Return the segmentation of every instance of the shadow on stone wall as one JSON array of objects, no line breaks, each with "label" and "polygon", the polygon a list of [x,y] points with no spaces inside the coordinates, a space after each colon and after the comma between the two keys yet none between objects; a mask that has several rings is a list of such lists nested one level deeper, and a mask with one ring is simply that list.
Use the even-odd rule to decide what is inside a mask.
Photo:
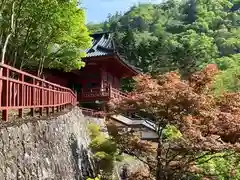
[{"label": "shadow on stone wall", "polygon": [[86,148],[84,148],[82,144],[79,146],[77,139],[75,135],[76,134],[71,134],[71,136],[69,140],[70,144],[71,151],[72,153],[73,167],[75,175],[74,174],[75,180],[85,180],[89,177],[93,178],[95,175],[93,170],[94,168],[94,164],[93,160],[89,158],[88,151]]}]

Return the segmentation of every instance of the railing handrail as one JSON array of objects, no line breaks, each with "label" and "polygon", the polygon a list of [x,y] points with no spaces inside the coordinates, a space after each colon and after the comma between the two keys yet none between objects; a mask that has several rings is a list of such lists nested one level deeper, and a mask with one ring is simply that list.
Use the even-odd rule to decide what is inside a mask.
[{"label": "railing handrail", "polygon": [[[99,96],[103,97],[114,98],[124,98],[128,97],[128,94],[121,91],[115,88],[114,88],[109,84],[108,86],[104,87],[85,88],[82,88],[81,91],[81,97],[85,97],[86,95],[89,96],[87,95],[92,95],[91,97]],[[102,94],[103,93],[105,94]]]},{"label": "railing handrail", "polygon": [[127,97],[128,95],[128,94],[121,91],[112,87],[111,90],[112,92],[117,93],[123,96]]},{"label": "railing handrail", "polygon": [[[49,85],[57,87],[63,89],[67,90],[73,94],[75,97],[76,95],[70,88],[64,87],[58,84],[50,82],[41,78],[31,74],[18,69],[2,63],[0,63],[0,67],[3,67],[15,72],[18,73],[22,74],[22,75],[30,77],[41,82],[43,82]],[[11,79],[13,79],[12,77]]]},{"label": "railing handrail", "polygon": [[56,107],[58,112],[68,105],[77,105],[77,95],[69,88],[53,83],[41,78],[10,66],[2,63],[0,63],[0,110],[2,110],[2,119],[6,121],[8,120],[8,110],[19,110],[19,117],[23,117],[23,109],[31,109],[32,117],[37,107],[41,116],[43,112],[43,108],[46,108],[47,116],[49,113],[49,108],[52,108],[52,112],[54,112]]},{"label": "railing handrail", "polygon": [[80,91],[85,92],[91,92],[93,90],[104,90],[108,91],[108,87],[105,88],[101,87],[96,87],[98,88],[82,88],[82,90]]}]

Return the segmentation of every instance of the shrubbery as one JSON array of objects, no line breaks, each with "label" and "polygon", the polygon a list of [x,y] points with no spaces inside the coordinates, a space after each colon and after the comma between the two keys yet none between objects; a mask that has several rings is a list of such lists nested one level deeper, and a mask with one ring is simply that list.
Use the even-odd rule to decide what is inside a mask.
[{"label": "shrubbery", "polygon": [[101,176],[99,174],[98,177],[94,178],[89,178],[86,180],[100,180],[101,178]]},{"label": "shrubbery", "polygon": [[99,172],[102,171],[104,177],[108,177],[111,176],[113,169],[113,165],[114,161],[118,160],[119,158],[117,147],[116,143],[115,143],[111,137],[108,137],[101,132],[99,126],[95,124],[90,124],[88,127],[88,128],[90,132],[91,142],[89,146],[94,154],[94,156],[97,166],[97,168]]},{"label": "shrubbery", "polygon": [[163,131],[163,137],[169,140],[173,140],[181,138],[182,136],[181,132],[177,129],[178,128],[172,125],[167,125],[165,129]]}]

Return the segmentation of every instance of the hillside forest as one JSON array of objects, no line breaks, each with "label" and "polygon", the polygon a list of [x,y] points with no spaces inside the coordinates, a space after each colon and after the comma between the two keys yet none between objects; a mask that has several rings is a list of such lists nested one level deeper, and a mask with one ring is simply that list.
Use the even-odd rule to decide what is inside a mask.
[{"label": "hillside forest", "polygon": [[[131,91],[129,99],[111,101],[108,108],[110,113],[115,112],[122,114],[130,109],[145,117],[149,118],[155,122],[158,135],[157,150],[151,147],[151,143],[142,141],[131,132],[118,130],[113,124],[108,124],[110,137],[100,146],[95,139],[94,144],[99,150],[98,158],[116,160],[116,155],[123,152],[132,156],[143,162],[147,168],[143,168],[129,176],[129,180],[199,180],[223,180],[230,179],[235,180],[240,179],[240,172],[239,137],[240,125],[239,121],[240,113],[239,103],[240,99],[240,65],[240,2],[236,0],[168,0],[158,4],[139,4],[132,7],[127,12],[110,15],[104,22],[97,24],[88,24],[89,31],[93,33],[109,31],[114,34],[115,44],[123,59],[142,70],[145,74],[134,78],[124,80],[122,90]],[[112,147],[104,146],[109,143]],[[111,153],[114,148],[114,153]]]},{"label": "hillside forest", "polygon": [[[142,70],[143,74],[131,79],[124,79],[122,89],[130,92],[128,98],[122,99],[112,99],[106,108],[107,115],[115,113],[125,114],[129,109],[154,122],[156,132],[158,137],[155,143],[157,147],[153,147],[151,142],[142,141],[130,131],[121,131],[112,125],[107,123],[109,137],[104,136],[99,127],[93,126],[89,127],[91,142],[89,148],[93,153],[96,164],[98,177],[88,177],[102,180],[107,179],[112,180],[110,177],[116,161],[121,161],[123,155],[127,154],[141,161],[145,166],[132,174],[128,174],[128,180],[240,180],[240,174],[240,76],[240,0],[166,0],[158,4],[145,3],[132,6],[128,11],[123,13],[117,12],[111,15],[103,22],[98,24],[86,23],[85,12],[81,5],[81,0],[0,0],[0,52],[1,63],[5,63],[22,70],[38,70],[38,76],[42,75],[44,68],[66,71],[81,69],[85,64],[82,60],[86,55],[84,50],[91,46],[91,33],[111,31],[115,40],[115,45],[122,58]],[[2,68],[0,68],[0,76],[2,73]]]},{"label": "hillside forest", "polygon": [[[118,50],[125,60],[138,67],[146,73],[155,74],[168,72],[177,70],[185,77],[194,72],[203,68],[206,64],[213,63],[217,64],[222,71],[221,75],[218,76],[215,83],[217,93],[221,92],[225,90],[233,92],[238,91],[240,87],[239,75],[240,51],[240,13],[239,11],[240,5],[238,0],[168,0],[160,4],[141,4],[131,7],[129,11],[125,13],[121,13],[117,12],[113,15],[109,15],[107,19],[103,23],[97,24],[87,24],[91,33],[106,31],[114,32],[116,41],[115,42]],[[132,88],[127,86],[125,89]]]}]

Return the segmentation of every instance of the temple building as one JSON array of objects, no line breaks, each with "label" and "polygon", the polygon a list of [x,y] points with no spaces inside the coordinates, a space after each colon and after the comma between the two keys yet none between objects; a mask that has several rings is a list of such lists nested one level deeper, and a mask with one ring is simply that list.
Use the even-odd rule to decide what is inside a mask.
[{"label": "temple building", "polygon": [[[130,78],[137,75],[141,73],[140,70],[126,62],[118,53],[116,50],[112,34],[108,33],[100,33],[98,34],[93,34],[92,37],[93,38],[92,47],[86,50],[86,57],[82,59],[85,63],[85,66],[79,70],[75,70],[68,73],[55,70],[44,71],[44,75],[47,80],[70,88],[74,90],[77,94],[78,100],[81,107],[96,110],[104,110],[105,104],[112,98],[123,98],[128,95],[120,90],[121,85],[120,82],[122,78]],[[158,137],[155,131],[155,125],[149,120],[143,118],[141,119],[135,119],[127,115],[119,115],[117,116],[112,116],[110,120],[114,124],[118,127],[124,129],[130,129],[136,131],[138,135],[140,135],[142,139],[147,140],[154,140]]]},{"label": "temple building", "polygon": [[127,95],[120,91],[120,80],[123,78],[129,78],[137,75],[141,72],[137,68],[131,65],[121,58],[121,56],[117,53],[113,39],[112,33],[99,33],[92,35],[93,40],[92,47],[86,50],[86,57],[82,59],[85,63],[85,66],[79,70],[75,70],[70,73],[65,73],[53,70],[44,72],[46,80],[65,86],[69,87],[73,89],[77,92],[78,96],[78,101],[84,106],[89,108],[93,108],[94,104],[98,103],[104,103],[108,101],[113,97],[123,97]]}]

